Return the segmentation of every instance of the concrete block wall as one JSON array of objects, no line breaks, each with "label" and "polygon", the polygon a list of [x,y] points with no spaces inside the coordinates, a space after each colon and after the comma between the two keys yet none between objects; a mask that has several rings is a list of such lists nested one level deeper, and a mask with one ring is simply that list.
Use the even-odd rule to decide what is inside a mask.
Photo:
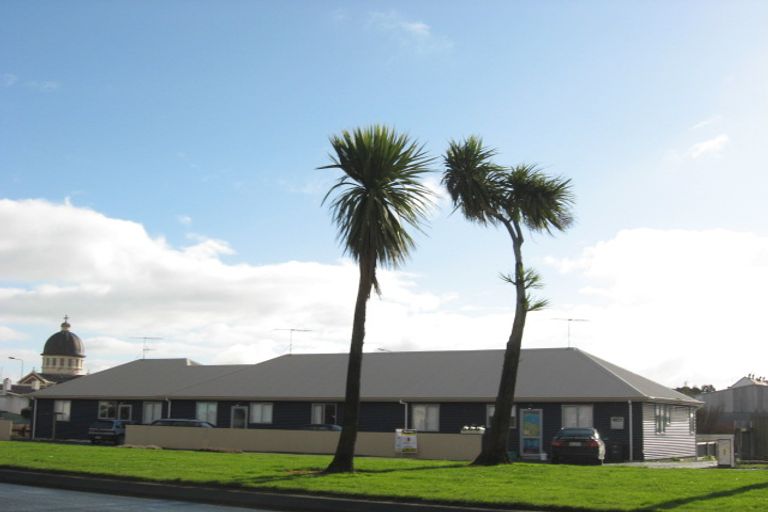
[{"label": "concrete block wall", "polygon": [[6,441],[11,439],[12,430],[13,424],[11,421],[4,420],[0,420],[0,441]]},{"label": "concrete block wall", "polygon": [[[178,427],[164,427],[137,425],[128,425],[125,443],[129,445],[146,446],[155,446],[174,449],[240,451],[319,454],[334,454],[340,432],[265,429],[242,429]],[[479,454],[481,446],[481,435],[471,435],[427,433],[419,433],[417,438],[418,452],[414,458],[456,460],[472,460]],[[395,452],[395,433],[359,432],[356,445],[356,455],[367,456],[393,457],[398,455]]]}]

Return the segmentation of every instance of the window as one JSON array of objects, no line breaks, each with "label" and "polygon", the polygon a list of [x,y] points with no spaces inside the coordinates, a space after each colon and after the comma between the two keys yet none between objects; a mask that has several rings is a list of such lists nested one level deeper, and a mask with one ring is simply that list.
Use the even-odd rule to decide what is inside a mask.
[{"label": "window", "polygon": [[250,423],[271,424],[273,420],[273,403],[251,403],[250,408]]},{"label": "window", "polygon": [[664,404],[656,404],[654,410],[655,408],[655,421],[656,433],[662,433],[666,432],[666,427],[671,424],[671,406]]},{"label": "window", "polygon": [[[488,404],[486,407],[486,427],[490,427],[491,423],[491,419],[495,413],[495,404]],[[517,406],[513,405],[510,414],[510,429],[516,428],[516,407]]]},{"label": "window", "polygon": [[117,402],[113,401],[99,401],[98,418],[101,419],[115,419],[117,411]]},{"label": "window", "polygon": [[589,428],[593,427],[593,405],[562,405],[562,427],[582,427]]},{"label": "window", "polygon": [[414,404],[412,407],[412,413],[411,418],[412,428],[419,431],[439,431],[439,404]]},{"label": "window", "polygon": [[332,403],[318,403],[312,404],[311,415],[311,424],[337,424],[337,420],[336,416],[337,412],[336,404]]},{"label": "window", "polygon": [[70,421],[70,417],[71,401],[67,400],[54,400],[54,414],[57,421]]},{"label": "window", "polygon": [[196,419],[206,421],[216,426],[217,412],[217,402],[196,402]]},{"label": "window", "polygon": [[143,409],[142,422],[145,424],[149,424],[158,419],[162,419],[162,402],[154,401],[150,402],[143,402]]},{"label": "window", "polygon": [[696,410],[693,408],[689,408],[689,434],[691,435],[695,435],[696,433]]}]

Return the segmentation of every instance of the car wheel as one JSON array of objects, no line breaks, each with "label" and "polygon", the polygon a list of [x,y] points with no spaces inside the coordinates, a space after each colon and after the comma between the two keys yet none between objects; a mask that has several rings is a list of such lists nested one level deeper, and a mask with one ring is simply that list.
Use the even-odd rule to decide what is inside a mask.
[{"label": "car wheel", "polygon": [[115,441],[114,444],[117,445],[115,446],[124,444],[124,436],[122,435],[115,437]]}]

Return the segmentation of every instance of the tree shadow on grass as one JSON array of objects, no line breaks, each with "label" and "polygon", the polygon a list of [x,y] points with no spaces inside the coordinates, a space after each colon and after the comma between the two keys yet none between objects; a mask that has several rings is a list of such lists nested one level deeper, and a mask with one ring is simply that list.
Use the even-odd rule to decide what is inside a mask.
[{"label": "tree shadow on grass", "polygon": [[[244,477],[237,482],[233,482],[234,485],[259,484],[263,484],[273,482],[287,481],[333,476],[325,473],[323,469],[319,468],[309,468],[302,470],[294,470],[287,474],[248,478]],[[450,469],[465,467],[468,465],[461,463],[441,466],[420,466],[405,468],[371,469],[357,469],[354,473],[365,474],[381,474],[402,472]]]},{"label": "tree shadow on grass", "polygon": [[763,483],[753,484],[737,488],[714,492],[703,495],[677,499],[655,504],[651,506],[635,509],[635,512],[648,512],[662,510],[669,510],[696,502],[729,497],[752,491],[759,490],[768,489],[768,482]]},{"label": "tree shadow on grass", "polygon": [[355,471],[359,473],[376,474],[393,473],[415,471],[420,471],[431,470],[433,471],[447,469],[453,469],[463,467],[469,467],[467,463],[457,463],[455,464],[451,464],[439,466],[419,466],[404,468],[373,469],[359,469]]}]

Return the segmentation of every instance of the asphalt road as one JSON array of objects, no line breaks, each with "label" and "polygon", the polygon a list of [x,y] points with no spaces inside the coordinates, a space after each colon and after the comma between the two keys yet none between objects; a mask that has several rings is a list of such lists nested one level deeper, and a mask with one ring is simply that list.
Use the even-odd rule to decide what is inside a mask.
[{"label": "asphalt road", "polygon": [[175,512],[271,512],[264,509],[258,509],[223,506],[149,498],[139,498],[28,486],[0,483],[0,510],[10,512],[98,512],[102,511],[141,512],[152,511]]}]

